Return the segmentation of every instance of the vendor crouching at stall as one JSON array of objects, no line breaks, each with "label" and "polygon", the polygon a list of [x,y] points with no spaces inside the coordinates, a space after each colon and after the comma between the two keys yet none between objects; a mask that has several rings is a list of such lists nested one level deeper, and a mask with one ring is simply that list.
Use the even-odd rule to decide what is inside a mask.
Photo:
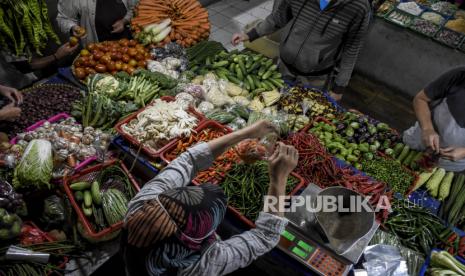
[{"label": "vendor crouching at stall", "polygon": [[[258,257],[266,253],[276,246],[287,223],[286,219],[282,217],[282,213],[269,213],[261,212],[255,223],[256,228],[223,241],[217,239],[215,231],[222,221],[226,212],[227,200],[223,191],[218,185],[206,184],[199,186],[187,186],[198,172],[211,166],[214,160],[229,148],[246,138],[259,138],[276,131],[271,122],[261,121],[248,127],[206,143],[201,143],[189,149],[172,162],[156,177],[145,185],[131,201],[123,230],[122,251],[126,264],[126,275],[224,275],[246,266]],[[277,197],[285,194],[285,188],[288,176],[297,164],[298,154],[293,147],[279,143],[275,151],[269,158],[269,170],[270,182],[268,195]]]},{"label": "vendor crouching at stall", "polygon": [[413,102],[416,116],[418,121],[414,126],[404,132],[403,139],[404,143],[416,150],[423,150],[430,149],[440,156],[439,162],[439,166],[448,171],[452,171],[456,172],[465,170],[465,67],[460,67],[447,72],[431,83],[423,90],[416,95]]}]

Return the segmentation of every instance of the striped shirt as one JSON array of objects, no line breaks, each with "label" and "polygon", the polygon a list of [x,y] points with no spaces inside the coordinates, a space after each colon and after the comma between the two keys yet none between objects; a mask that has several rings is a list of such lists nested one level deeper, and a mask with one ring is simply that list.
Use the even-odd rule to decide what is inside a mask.
[{"label": "striped shirt", "polygon": [[320,8],[319,0],[277,0],[274,11],[262,22],[249,32],[249,37],[251,41],[259,37],[270,34],[281,28],[284,28],[284,34],[281,39],[280,48],[281,58],[285,64],[300,75],[311,75],[337,66],[339,71],[336,77],[336,86],[340,88],[347,87],[368,27],[370,12],[370,3],[366,0],[332,0],[322,12]]}]

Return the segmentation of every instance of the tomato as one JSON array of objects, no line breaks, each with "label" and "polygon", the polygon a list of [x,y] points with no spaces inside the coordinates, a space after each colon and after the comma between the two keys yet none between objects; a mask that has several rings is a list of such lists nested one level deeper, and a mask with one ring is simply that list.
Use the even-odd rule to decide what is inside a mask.
[{"label": "tomato", "polygon": [[103,57],[104,53],[101,51],[95,51],[93,54],[93,56],[95,60],[99,60]]},{"label": "tomato", "polygon": [[78,26],[80,27],[76,28],[76,34],[78,38],[79,36],[79,38],[85,35],[86,33],[86,29],[82,27]]},{"label": "tomato", "polygon": [[124,63],[123,62],[121,69],[123,71],[127,71],[128,67],[129,67],[128,64]]},{"label": "tomato", "polygon": [[150,59],[151,58],[151,54],[147,52],[145,54],[146,59]]},{"label": "tomato", "polygon": [[106,65],[113,60],[111,58],[108,54],[104,54],[106,55],[103,55],[101,59],[99,61],[104,64]]},{"label": "tomato", "polygon": [[137,55],[137,50],[134,48],[129,48],[127,54],[132,57],[136,55]]},{"label": "tomato", "polygon": [[129,39],[128,46],[133,47],[134,47],[138,44],[137,43],[135,40],[131,39],[130,41]]},{"label": "tomato", "polygon": [[130,57],[127,55],[125,54],[123,55],[121,60],[125,63],[128,63],[130,61]]},{"label": "tomato", "polygon": [[72,48],[73,47],[79,43],[79,41],[77,37],[73,36],[71,36],[69,40],[69,44]]},{"label": "tomato", "polygon": [[81,67],[77,67],[76,69],[75,67],[75,74],[77,78],[81,80],[85,78],[87,74],[86,75],[86,71],[85,69]]},{"label": "tomato", "polygon": [[145,68],[146,68],[147,64],[148,63],[144,60],[142,60],[138,62],[138,67]]},{"label": "tomato", "polygon": [[128,66],[129,67],[125,70],[128,74],[132,75],[135,70],[135,68],[131,66]]},{"label": "tomato", "polygon": [[129,48],[127,47],[122,47],[120,52],[124,54],[126,54],[127,53]]},{"label": "tomato", "polygon": [[135,67],[136,67],[138,63],[135,59],[131,59],[128,63],[130,66]]},{"label": "tomato", "polygon": [[119,44],[122,46],[127,47],[129,43],[128,39],[124,38],[119,40]]},{"label": "tomato", "polygon": [[89,59],[89,62],[87,63],[89,67],[95,67],[97,63],[98,62],[93,59]]},{"label": "tomato", "polygon": [[122,70],[122,65],[124,64],[120,61],[116,61],[115,64],[115,69],[119,71]]},{"label": "tomato", "polygon": [[91,43],[87,45],[87,49],[92,52],[92,51],[96,50],[96,44],[95,43]]},{"label": "tomato", "polygon": [[89,75],[93,74],[97,74],[96,73],[95,69],[91,68],[92,67],[88,67],[85,69],[87,74]]},{"label": "tomato", "polygon": [[80,55],[82,56],[86,56],[90,55],[90,54],[89,50],[85,49],[83,49],[80,51]]},{"label": "tomato", "polygon": [[110,71],[114,71],[116,69],[116,65],[115,62],[111,61],[107,63],[106,66],[109,72]]},{"label": "tomato", "polygon": [[95,66],[95,70],[99,73],[105,73],[107,70],[106,66],[102,64],[98,64]]}]

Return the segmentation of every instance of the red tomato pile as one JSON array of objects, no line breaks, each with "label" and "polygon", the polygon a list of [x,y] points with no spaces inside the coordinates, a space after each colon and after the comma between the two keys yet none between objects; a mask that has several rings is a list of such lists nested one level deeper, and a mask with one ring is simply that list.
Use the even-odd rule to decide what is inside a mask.
[{"label": "red tomato pile", "polygon": [[146,68],[147,60],[150,59],[150,52],[134,40],[122,39],[118,41],[106,41],[99,43],[90,43],[85,49],[81,50],[79,57],[74,61],[74,74],[78,79],[83,80],[89,75],[97,73],[109,73],[114,74],[119,71],[124,71],[131,75],[137,68]]}]

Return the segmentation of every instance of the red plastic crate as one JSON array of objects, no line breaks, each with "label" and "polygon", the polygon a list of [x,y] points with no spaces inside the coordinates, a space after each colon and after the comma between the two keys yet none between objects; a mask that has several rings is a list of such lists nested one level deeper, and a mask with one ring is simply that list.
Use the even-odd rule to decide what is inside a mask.
[{"label": "red plastic crate", "polygon": [[[66,113],[60,113],[54,116],[53,116],[46,120],[41,120],[30,126],[26,129],[26,132],[34,131],[36,129],[42,126],[45,122],[54,123],[64,120],[72,116]],[[96,156],[92,156],[78,163],[74,168],[74,172],[78,172],[97,159]],[[17,136],[12,139],[11,138],[10,144],[15,144],[19,141]]]},{"label": "red plastic crate", "polygon": [[[236,209],[228,205],[227,208],[235,217],[246,225],[251,228],[255,228],[256,227],[255,223],[247,218]],[[291,175],[296,178],[300,180],[300,181],[294,188],[289,195],[292,196],[296,194],[299,190],[306,186],[305,180],[298,174],[293,172],[292,171]]]},{"label": "red plastic crate", "polygon": [[66,176],[64,178],[64,188],[67,195],[72,205],[85,229],[91,238],[98,240],[115,231],[120,230],[123,224],[123,221],[115,224],[105,229],[98,232],[95,231],[87,218],[82,211],[80,205],[76,201],[74,197],[74,192],[71,190],[70,185],[75,182],[89,174],[99,171],[107,167],[118,164],[127,175],[136,193],[140,191],[140,187],[123,162],[117,159],[114,159],[107,162],[86,169],[70,177]]},{"label": "red plastic crate", "polygon": [[[141,147],[142,151],[148,155],[149,157],[156,158],[160,157],[161,153],[167,149],[171,146],[176,142],[178,138],[175,138],[169,141],[163,146],[157,150],[141,145],[141,143],[122,129],[122,126],[128,123],[134,119],[142,112],[147,108],[152,105],[147,105],[147,106],[132,114],[127,117],[121,121],[116,124],[115,129],[121,136],[132,144],[138,147]],[[191,106],[188,110],[188,112],[195,116],[198,120],[197,127],[193,130],[197,130],[200,125],[205,121],[205,117],[201,114],[194,110]],[[170,97],[162,97],[161,100],[168,102],[174,101],[175,99],[174,97]]]}]

